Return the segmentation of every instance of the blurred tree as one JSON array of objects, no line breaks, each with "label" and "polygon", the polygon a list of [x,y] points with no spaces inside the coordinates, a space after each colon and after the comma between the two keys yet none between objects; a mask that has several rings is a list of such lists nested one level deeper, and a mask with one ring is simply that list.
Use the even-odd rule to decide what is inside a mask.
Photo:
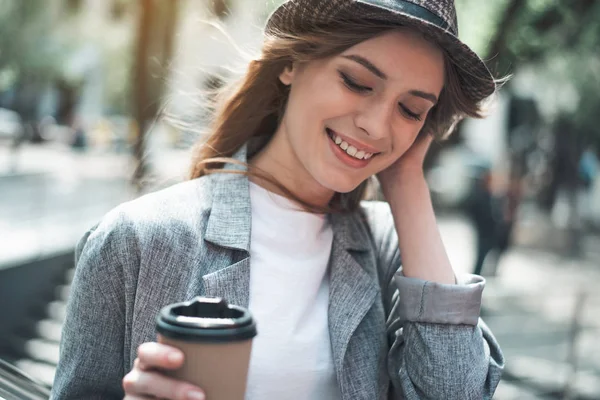
[{"label": "blurred tree", "polygon": [[[548,128],[543,130],[517,128],[512,133],[511,144],[529,142],[541,149],[548,140],[555,145],[547,149],[549,162],[542,166],[547,172],[548,178],[538,194],[539,204],[547,210],[552,209],[558,192],[566,193],[570,210],[567,225],[573,230],[571,237],[576,239],[578,206],[575,196],[581,185],[578,173],[578,167],[583,149],[590,144],[600,151],[600,129],[599,125],[600,93],[600,0],[509,0],[506,5],[506,11],[493,35],[486,58],[494,58],[493,69],[498,73],[515,72],[515,78],[507,86],[508,93],[518,97],[523,94],[534,99]],[[523,152],[511,158],[511,175],[526,173],[520,167],[528,164],[528,154]],[[573,251],[577,250],[575,239],[572,244]],[[512,155],[518,154],[511,148]],[[528,113],[521,108],[520,113]]]},{"label": "blurred tree", "polygon": [[[501,55],[496,63],[506,69],[509,64],[516,71],[525,68],[530,70],[531,94],[545,111],[547,121],[555,125],[549,131],[555,144],[551,158],[553,164],[549,166],[551,172],[548,193],[556,193],[557,187],[569,182],[577,182],[577,165],[583,148],[589,144],[595,145],[596,151],[600,150],[600,133],[598,112],[600,105],[600,55],[600,2],[593,0],[569,0],[561,1],[539,0],[519,1],[511,17],[496,35],[493,50]],[[513,92],[518,93],[523,82],[517,79],[508,87]],[[548,208],[552,207],[554,196],[549,196],[544,205]],[[577,187],[567,186],[568,191],[574,191]],[[569,158],[562,154],[568,148]]]},{"label": "blurred tree", "polygon": [[[497,71],[512,69],[517,70],[520,66],[527,65],[535,69],[538,79],[544,82],[546,86],[562,89],[562,82],[568,82],[577,94],[576,104],[566,105],[564,109],[552,110],[554,115],[558,115],[565,111],[570,114],[578,131],[593,135],[596,141],[600,136],[600,131],[597,127],[598,116],[596,110],[600,109],[600,97],[596,95],[600,90],[600,2],[593,0],[566,0],[562,1],[540,0],[511,0],[510,13],[496,32],[488,57],[498,55],[496,66]],[[553,94],[560,95],[558,91]]]},{"label": "blurred tree", "polygon": [[[471,46],[485,59],[497,77],[515,74],[503,90],[512,98],[510,115],[507,121],[509,173],[509,180],[522,183],[522,178],[533,166],[536,176],[544,178],[538,181],[536,191],[540,206],[546,210],[552,209],[558,192],[562,187],[569,195],[570,216],[573,220],[578,213],[573,195],[578,189],[577,167],[583,149],[590,144],[600,154],[600,66],[600,0],[495,0],[491,2],[476,0],[456,0],[461,39]],[[461,142],[461,123],[450,141],[432,147],[426,162],[426,167],[431,166],[444,148]],[[571,220],[568,226],[575,226],[577,221]]]},{"label": "blurred tree", "polygon": [[13,109],[19,113],[25,121],[33,120],[37,109],[39,89],[57,74],[59,61],[61,54],[59,49],[52,44],[51,25],[50,20],[37,0],[21,0],[19,1],[6,1],[0,2],[0,93],[4,95],[2,105]]},{"label": "blurred tree", "polygon": [[504,24],[503,19],[509,18],[511,5],[509,2],[514,3],[521,3],[521,0],[496,0],[492,2],[484,2],[476,0],[456,0],[456,5],[460,31],[459,37],[479,54],[485,56],[494,53],[490,50],[491,44],[499,31]]},{"label": "blurred tree", "polygon": [[173,44],[179,6],[179,0],[162,1],[158,0],[141,0],[140,4],[136,55],[133,73],[134,77],[133,98],[133,112],[137,127],[137,135],[134,147],[134,155],[136,162],[136,169],[134,175],[134,183],[138,190],[144,190],[144,179],[149,169],[145,153],[146,134],[153,119],[158,116],[161,105],[161,100],[164,93],[166,78],[173,51]]},{"label": "blurred tree", "polygon": [[[560,115],[570,117],[573,122],[573,137],[586,136],[584,141],[596,143],[596,148],[600,148],[600,134],[597,111],[600,107],[600,60],[600,0],[500,0],[492,2],[483,2],[476,0],[457,0],[457,9],[462,31],[460,37],[485,57],[497,77],[512,73],[519,75],[522,70],[533,71],[528,78],[531,94],[540,105],[546,120],[553,121]],[[515,79],[507,87],[509,93],[516,94],[522,92],[523,80]]]}]

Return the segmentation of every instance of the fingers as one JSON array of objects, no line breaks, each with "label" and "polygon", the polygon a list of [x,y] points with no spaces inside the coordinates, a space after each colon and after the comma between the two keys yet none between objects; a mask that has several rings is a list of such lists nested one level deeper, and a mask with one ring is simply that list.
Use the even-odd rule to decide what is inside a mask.
[{"label": "fingers", "polygon": [[141,362],[139,358],[136,358],[134,361],[134,368],[139,369],[145,371],[147,371],[151,370],[151,367]]},{"label": "fingers", "polygon": [[123,387],[125,391],[127,400],[150,399],[187,400],[204,400],[205,396],[201,389],[189,384],[164,375],[160,371],[177,369],[183,365],[184,355],[180,350],[170,346],[158,343],[149,342],[141,345],[138,349],[138,357],[134,362],[134,368],[123,379]]},{"label": "fingers", "polygon": [[138,359],[137,363],[139,368],[143,370],[155,369],[172,370],[177,369],[182,366],[184,359],[184,355],[179,349],[166,345],[154,342],[147,342],[139,346],[138,351]]},{"label": "fingers", "polygon": [[123,387],[127,395],[126,399],[145,399],[147,395],[151,398],[160,398],[172,400],[205,400],[205,395],[200,389],[188,383],[177,380],[166,376],[158,372],[143,371],[135,368],[123,378]]},{"label": "fingers", "polygon": [[407,153],[410,154],[414,154],[421,158],[425,156],[434,139],[433,135],[429,134],[420,134],[415,141]]},{"label": "fingers", "polygon": [[415,141],[415,145],[427,145],[427,147],[433,142],[434,138],[433,134],[427,133],[422,133],[417,136],[417,137]]}]

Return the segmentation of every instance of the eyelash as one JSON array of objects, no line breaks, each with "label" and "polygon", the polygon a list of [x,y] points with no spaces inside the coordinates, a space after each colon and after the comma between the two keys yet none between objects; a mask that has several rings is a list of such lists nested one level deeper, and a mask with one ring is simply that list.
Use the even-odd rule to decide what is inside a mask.
[{"label": "eyelash", "polygon": [[344,83],[349,89],[358,93],[362,93],[371,92],[372,90],[371,88],[357,84],[355,81],[346,74],[340,71],[339,73]]},{"label": "eyelash", "polygon": [[[365,93],[373,91],[370,87],[363,86],[358,84],[351,78],[343,72],[339,71],[339,73],[343,81],[345,86],[352,91],[358,93]],[[401,111],[410,119],[417,121],[421,121],[422,119],[421,115],[415,113],[409,110],[408,108],[401,104],[399,104]]]}]

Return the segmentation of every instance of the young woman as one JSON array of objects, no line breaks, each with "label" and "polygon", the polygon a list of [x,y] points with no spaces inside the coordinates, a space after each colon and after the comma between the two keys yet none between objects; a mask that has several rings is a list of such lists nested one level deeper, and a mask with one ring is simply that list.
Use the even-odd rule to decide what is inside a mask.
[{"label": "young woman", "polygon": [[[248,383],[247,399],[491,399],[500,377],[504,359],[494,337],[478,317],[484,280],[474,274],[456,278],[441,241],[421,165],[433,137],[445,137],[463,116],[479,117],[482,102],[496,90],[495,82],[481,60],[458,40],[454,5],[451,0],[329,0],[290,0],[279,7],[269,19],[261,56],[249,64],[247,74],[218,107],[210,137],[198,146],[190,181],[118,206],[82,239],[62,341],[61,357],[53,389],[53,398],[203,399],[202,389],[170,378],[159,372],[180,367],[184,356],[176,349],[155,343],[154,318],[163,306],[199,295],[223,297],[232,303],[250,307],[260,331],[254,341]],[[369,179],[376,177],[387,202],[362,202]]]}]

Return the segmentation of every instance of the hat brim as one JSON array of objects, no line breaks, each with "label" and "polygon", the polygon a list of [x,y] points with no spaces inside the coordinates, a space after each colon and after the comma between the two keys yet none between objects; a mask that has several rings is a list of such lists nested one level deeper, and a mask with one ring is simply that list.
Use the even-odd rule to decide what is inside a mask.
[{"label": "hat brim", "polygon": [[492,95],[496,89],[496,83],[491,73],[481,58],[451,32],[428,21],[396,9],[384,7],[378,4],[372,4],[368,0],[348,1],[332,9],[322,5],[315,6],[315,2],[310,0],[291,0],[281,5],[271,14],[266,25],[265,33],[281,32],[300,33],[304,31],[310,31],[311,27],[318,27],[339,19],[362,19],[372,21],[380,21],[393,26],[407,26],[420,32],[426,37],[437,43],[446,53],[455,66],[464,94],[473,101],[478,103]]}]

